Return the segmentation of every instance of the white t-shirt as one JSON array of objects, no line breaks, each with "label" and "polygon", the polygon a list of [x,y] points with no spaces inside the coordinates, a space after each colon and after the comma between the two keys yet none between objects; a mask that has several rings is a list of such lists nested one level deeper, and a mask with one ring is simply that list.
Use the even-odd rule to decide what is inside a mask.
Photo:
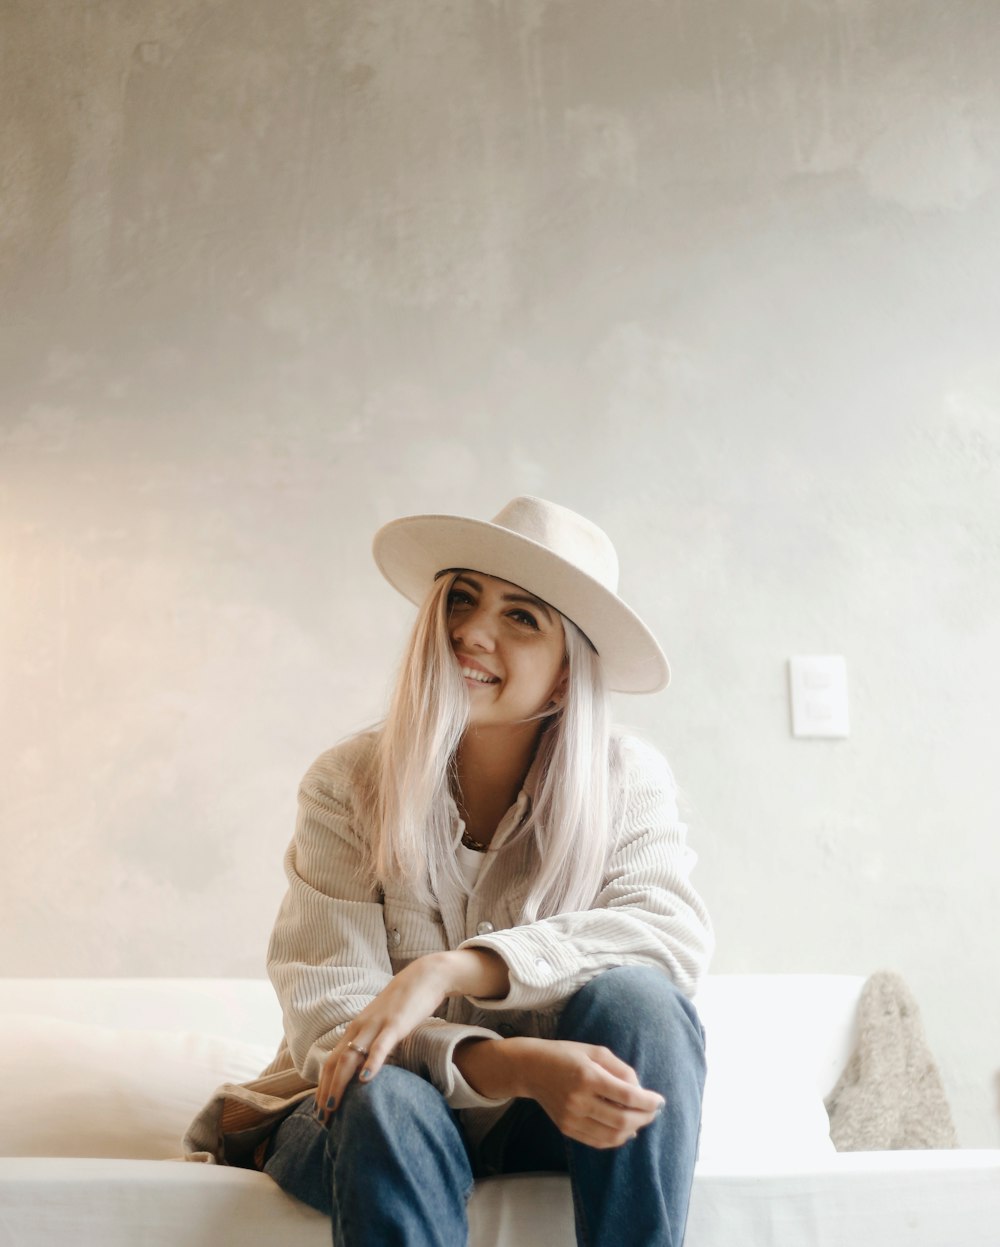
[{"label": "white t-shirt", "polygon": [[471,894],[475,886],[486,854],[469,848],[460,842],[457,847],[457,854],[458,862],[467,892]]}]

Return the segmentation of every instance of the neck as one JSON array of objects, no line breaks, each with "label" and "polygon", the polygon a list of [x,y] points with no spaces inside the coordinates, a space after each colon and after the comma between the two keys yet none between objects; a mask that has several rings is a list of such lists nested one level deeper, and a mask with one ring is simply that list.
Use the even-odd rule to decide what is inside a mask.
[{"label": "neck", "polygon": [[460,793],[458,804],[468,832],[477,840],[485,844],[490,842],[500,820],[517,797],[534,756],[542,726],[535,721],[516,729],[468,728],[459,746],[456,759]]}]

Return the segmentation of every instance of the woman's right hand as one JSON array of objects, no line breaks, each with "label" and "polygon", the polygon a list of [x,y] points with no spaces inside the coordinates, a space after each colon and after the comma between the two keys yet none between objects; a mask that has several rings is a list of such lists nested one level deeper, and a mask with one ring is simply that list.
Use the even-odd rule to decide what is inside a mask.
[{"label": "woman's right hand", "polygon": [[598,1149],[619,1147],[655,1118],[665,1102],[658,1093],[642,1088],[633,1069],[605,1047],[564,1040],[514,1038],[502,1040],[468,1040],[458,1046],[454,1060],[468,1082],[482,1094],[498,1099],[505,1095],[533,1098],[539,1103],[563,1135]]}]

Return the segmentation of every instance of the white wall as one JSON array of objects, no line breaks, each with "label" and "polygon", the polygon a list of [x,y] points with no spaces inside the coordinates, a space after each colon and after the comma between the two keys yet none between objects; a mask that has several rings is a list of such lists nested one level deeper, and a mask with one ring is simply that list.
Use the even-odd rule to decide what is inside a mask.
[{"label": "white wall", "polygon": [[[668,694],[618,706],[666,750],[686,791],[701,884],[719,927],[718,971],[901,971],[916,992],[966,1145],[998,1143],[1000,803],[996,758],[1000,696],[1000,90],[1000,10],[991,4],[921,0],[635,0],[357,1],[165,0],[152,4],[4,4],[0,144],[5,362],[0,383],[0,634],[2,638],[0,974],[259,974],[299,777],[319,750],[376,716],[410,614],[370,565],[368,540],[380,521],[415,510],[449,510],[489,517],[515,492],[539,492],[594,516],[620,545],[626,595],[662,635],[676,674]],[[785,660],[803,651],[846,655],[854,730],[846,742],[805,742],[790,738]]]}]

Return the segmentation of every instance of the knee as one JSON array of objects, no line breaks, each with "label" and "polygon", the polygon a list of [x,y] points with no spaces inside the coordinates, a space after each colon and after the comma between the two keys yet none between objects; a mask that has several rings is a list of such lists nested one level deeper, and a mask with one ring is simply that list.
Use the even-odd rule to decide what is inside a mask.
[{"label": "knee", "polygon": [[355,1137],[361,1134],[390,1134],[397,1139],[416,1123],[433,1121],[449,1112],[442,1096],[427,1080],[407,1070],[387,1064],[370,1083],[350,1082],[333,1121],[339,1126],[338,1134],[348,1132]]},{"label": "knee", "polygon": [[442,1174],[449,1175],[449,1190],[456,1190],[464,1201],[472,1191],[472,1174],[464,1141],[456,1119],[441,1093],[422,1076],[396,1066],[384,1066],[369,1083],[351,1082],[331,1123],[328,1147],[333,1163],[334,1188],[349,1203],[352,1193],[373,1193],[378,1197],[387,1189],[410,1189],[422,1174],[430,1182],[432,1191],[439,1189]]},{"label": "knee", "polygon": [[675,1051],[688,1050],[697,1058],[704,1059],[704,1034],[694,1005],[675,985],[664,971],[649,966],[625,966],[606,970],[593,979],[571,998],[559,1020],[558,1037],[603,1044],[628,1060],[621,1048],[630,1050],[635,1042],[645,1047],[661,1044]]}]

